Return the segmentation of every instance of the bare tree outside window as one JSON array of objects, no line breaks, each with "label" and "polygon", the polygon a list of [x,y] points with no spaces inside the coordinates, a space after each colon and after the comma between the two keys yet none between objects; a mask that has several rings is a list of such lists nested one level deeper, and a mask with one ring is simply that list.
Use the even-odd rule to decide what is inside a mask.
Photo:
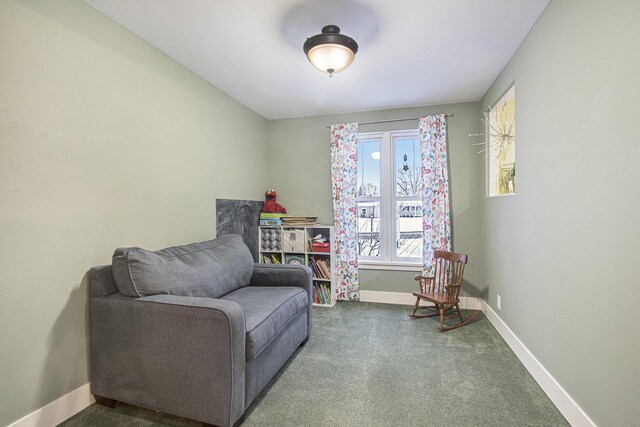
[{"label": "bare tree outside window", "polygon": [[381,252],[380,218],[382,201],[380,189],[381,179],[381,139],[377,137],[363,138],[358,145],[358,163],[357,226],[359,255],[366,257],[379,257]]},{"label": "bare tree outside window", "polygon": [[395,218],[396,224],[396,256],[404,258],[420,257],[422,247],[422,205],[420,200],[404,200],[399,197],[405,196],[410,197],[415,196],[420,194],[420,168],[414,168],[406,169],[400,168],[396,174],[396,192],[397,196]]},{"label": "bare tree outside window", "polygon": [[360,256],[375,257],[380,256],[380,238],[379,203],[378,206],[372,205],[370,209],[362,208],[360,214],[358,222],[358,247]]},{"label": "bare tree outside window", "polygon": [[420,169],[408,169],[398,168],[396,175],[396,194],[403,196],[412,196],[420,194],[420,190],[418,186],[420,181]]}]

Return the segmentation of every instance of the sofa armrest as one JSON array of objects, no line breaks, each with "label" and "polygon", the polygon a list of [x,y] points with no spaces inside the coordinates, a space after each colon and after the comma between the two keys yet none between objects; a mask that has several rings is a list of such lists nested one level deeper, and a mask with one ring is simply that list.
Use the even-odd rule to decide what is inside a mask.
[{"label": "sofa armrest", "polygon": [[307,292],[308,298],[307,336],[310,337],[312,320],[313,289],[312,280],[312,270],[308,266],[298,265],[272,264],[256,263],[254,266],[254,271],[250,282],[250,286],[288,286],[301,287]]},{"label": "sofa armrest", "polygon": [[116,294],[106,297],[91,298],[91,390],[97,395],[221,426],[232,426],[244,413],[245,385],[245,315],[240,306],[234,302],[217,299],[168,295],[157,295],[140,298],[130,298]]},{"label": "sofa armrest", "polygon": [[255,263],[253,275],[251,279],[250,285],[255,286],[292,286],[301,287],[311,291],[312,285],[312,271],[309,267],[301,265],[273,264]]}]

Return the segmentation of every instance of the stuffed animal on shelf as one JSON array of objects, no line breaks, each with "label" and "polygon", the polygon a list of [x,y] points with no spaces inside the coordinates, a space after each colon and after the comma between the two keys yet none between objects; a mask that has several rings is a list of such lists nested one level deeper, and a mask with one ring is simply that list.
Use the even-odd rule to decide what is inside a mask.
[{"label": "stuffed animal on shelf", "polygon": [[265,202],[262,211],[264,213],[279,213],[286,214],[287,212],[285,208],[276,201],[277,197],[276,190],[270,189],[265,192]]}]

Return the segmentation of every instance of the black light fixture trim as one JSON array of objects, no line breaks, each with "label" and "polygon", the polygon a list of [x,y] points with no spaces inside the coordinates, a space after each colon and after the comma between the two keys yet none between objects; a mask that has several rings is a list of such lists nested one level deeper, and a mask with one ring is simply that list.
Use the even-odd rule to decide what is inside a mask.
[{"label": "black light fixture trim", "polygon": [[340,33],[340,28],[335,25],[328,25],[322,28],[322,33],[313,36],[307,39],[303,47],[306,56],[310,50],[315,47],[324,44],[336,44],[344,46],[351,50],[355,55],[358,50],[358,43],[350,37]]},{"label": "black light fixture trim", "polygon": [[[336,25],[327,25],[322,28],[322,32],[311,37],[306,40],[303,46],[304,53],[308,56],[310,50],[318,46],[328,44],[334,44],[343,46],[352,51],[354,56],[358,50],[358,43],[350,37],[340,33],[340,28]],[[328,69],[327,71],[330,75],[335,71],[332,69]]]}]

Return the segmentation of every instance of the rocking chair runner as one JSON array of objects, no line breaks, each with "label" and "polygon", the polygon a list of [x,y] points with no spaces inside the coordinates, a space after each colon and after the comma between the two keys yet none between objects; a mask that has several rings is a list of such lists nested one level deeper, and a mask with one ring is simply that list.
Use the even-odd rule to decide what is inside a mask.
[{"label": "rocking chair runner", "polygon": [[[465,325],[471,321],[478,315],[477,311],[465,320],[459,308],[459,297],[465,265],[469,256],[465,254],[443,251],[435,251],[434,272],[434,277],[416,276],[415,280],[420,283],[420,291],[412,294],[417,297],[413,312],[410,316],[414,318],[432,317],[440,315],[440,331],[445,331],[457,328]],[[460,322],[450,326],[444,326],[444,320],[459,317]],[[433,312],[428,314],[416,315],[417,309],[425,309]],[[419,306],[421,299],[435,304],[432,306]],[[457,315],[445,316],[446,312],[455,308]]]}]

